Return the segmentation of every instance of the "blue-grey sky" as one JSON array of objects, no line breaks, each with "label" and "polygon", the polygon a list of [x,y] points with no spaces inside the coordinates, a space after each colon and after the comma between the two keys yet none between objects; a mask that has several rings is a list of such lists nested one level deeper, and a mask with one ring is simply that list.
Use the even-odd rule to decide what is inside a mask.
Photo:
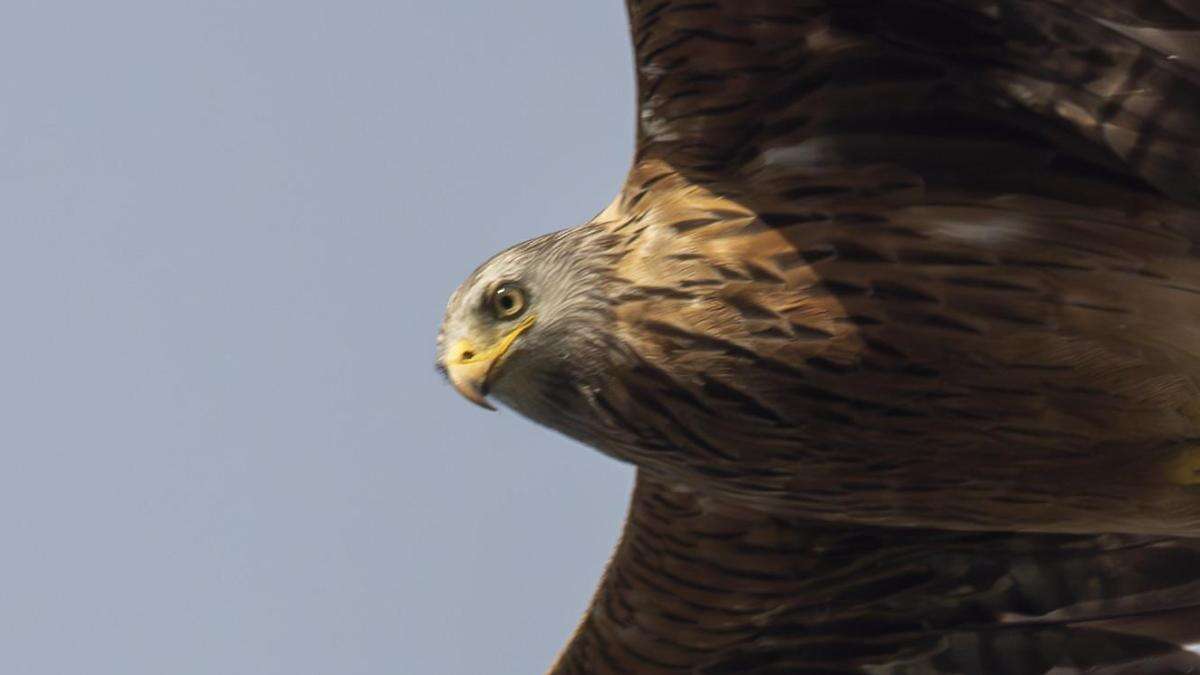
[{"label": "blue-grey sky", "polygon": [[574,628],[620,530],[631,470],[507,412],[492,415],[463,402],[433,371],[434,338],[447,295],[476,264],[510,243],[587,220],[614,195],[629,160],[633,134],[632,72],[620,0],[485,2],[110,0],[106,2],[12,0],[0,12],[0,533],[0,672],[10,675],[541,673]]}]

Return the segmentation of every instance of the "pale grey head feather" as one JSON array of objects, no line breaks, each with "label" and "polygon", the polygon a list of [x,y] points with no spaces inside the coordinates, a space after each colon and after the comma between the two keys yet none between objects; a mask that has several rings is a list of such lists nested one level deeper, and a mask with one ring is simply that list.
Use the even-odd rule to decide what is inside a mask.
[{"label": "pale grey head feather", "polygon": [[524,315],[536,315],[536,322],[514,342],[492,382],[491,392],[497,400],[540,423],[568,432],[563,418],[589,381],[609,369],[613,341],[611,300],[615,282],[610,272],[618,241],[597,225],[590,224],[542,236],[516,245],[494,256],[474,271],[450,298],[438,339],[437,364],[444,368],[448,347],[463,339],[486,348],[512,329],[513,322],[498,319],[488,308],[487,298],[499,284],[515,284],[525,292],[528,305]]}]

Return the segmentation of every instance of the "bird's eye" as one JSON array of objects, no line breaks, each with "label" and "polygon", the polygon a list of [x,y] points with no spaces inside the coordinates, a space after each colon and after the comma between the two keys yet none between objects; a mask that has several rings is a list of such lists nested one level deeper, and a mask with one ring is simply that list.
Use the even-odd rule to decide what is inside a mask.
[{"label": "bird's eye", "polygon": [[517,317],[525,310],[526,300],[524,292],[518,287],[512,284],[502,284],[493,291],[491,298],[491,308],[496,317],[500,319],[511,319]]}]

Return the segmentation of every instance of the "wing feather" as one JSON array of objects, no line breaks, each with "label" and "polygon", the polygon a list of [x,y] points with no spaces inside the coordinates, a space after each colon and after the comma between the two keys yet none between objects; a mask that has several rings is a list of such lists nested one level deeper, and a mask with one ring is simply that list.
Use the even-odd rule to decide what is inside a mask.
[{"label": "wing feather", "polygon": [[639,91],[638,160],[658,158],[697,180],[734,180],[761,165],[784,162],[816,169],[845,165],[897,163],[935,183],[1013,186],[1018,175],[1054,173],[1121,185],[1150,186],[1193,205],[1200,200],[1200,4],[1191,1],[941,0],[858,2],[766,0],[703,2],[629,1]]},{"label": "wing feather", "polygon": [[[840,526],[779,519],[735,507],[642,472],[637,481],[623,538],[579,630],[550,672],[556,675],[619,673],[978,673],[1022,675],[1045,672],[1183,672],[1200,666],[1200,658],[1182,646],[1200,639],[1200,540],[1161,537],[971,533]],[[1169,663],[1181,670],[1154,670]]]}]

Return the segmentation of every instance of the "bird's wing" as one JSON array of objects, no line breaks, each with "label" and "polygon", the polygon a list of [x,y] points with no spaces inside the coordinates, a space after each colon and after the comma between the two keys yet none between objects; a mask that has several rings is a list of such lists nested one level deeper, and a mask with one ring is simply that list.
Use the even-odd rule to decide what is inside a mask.
[{"label": "bird's wing", "polygon": [[[639,96],[638,161],[660,159],[697,180],[741,181],[766,165],[785,165],[837,176],[844,168],[883,163],[904,166],[928,182],[1037,188],[1037,176],[1074,176],[1118,184],[1145,182],[1176,198],[1200,204],[1200,0],[892,0],[839,2],[830,0],[628,0]],[[1001,167],[1017,175],[996,175]]]},{"label": "bird's wing", "polygon": [[1048,672],[1145,673],[1196,672],[1200,659],[1184,647],[1200,640],[1200,541],[1174,538],[966,533],[838,526],[783,520],[732,507],[681,486],[660,482],[643,471],[638,478],[623,537],[581,626],[550,672],[555,675],[621,673],[978,673],[1018,675]]}]

